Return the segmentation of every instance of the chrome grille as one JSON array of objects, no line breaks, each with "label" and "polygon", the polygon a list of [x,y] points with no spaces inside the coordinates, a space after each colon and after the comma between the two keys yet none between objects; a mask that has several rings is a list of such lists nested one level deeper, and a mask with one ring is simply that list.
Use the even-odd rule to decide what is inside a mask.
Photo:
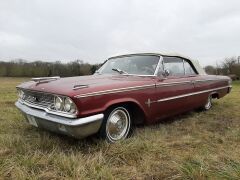
[{"label": "chrome grille", "polygon": [[44,108],[46,108],[54,104],[54,97],[53,95],[40,92],[29,91],[23,90],[24,94],[23,101],[25,101],[26,102],[34,105],[37,106]]}]

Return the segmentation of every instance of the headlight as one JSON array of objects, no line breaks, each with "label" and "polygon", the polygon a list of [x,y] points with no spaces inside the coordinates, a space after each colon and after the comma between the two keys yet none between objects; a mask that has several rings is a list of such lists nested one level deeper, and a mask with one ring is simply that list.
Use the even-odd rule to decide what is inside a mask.
[{"label": "headlight", "polygon": [[54,105],[56,109],[56,110],[60,111],[63,110],[64,103],[63,102],[62,98],[61,98],[57,96],[56,96],[54,100]]},{"label": "headlight", "polygon": [[75,104],[71,99],[67,97],[55,96],[54,101],[54,106],[57,111],[65,112],[69,113],[74,114],[77,112],[77,109]]},{"label": "headlight", "polygon": [[18,92],[18,95],[19,99],[23,99],[24,97],[24,92],[21,90],[16,91]]},{"label": "headlight", "polygon": [[74,103],[71,99],[67,97],[66,99],[65,97],[64,105],[64,109],[66,112],[75,113],[76,111],[76,107]]}]

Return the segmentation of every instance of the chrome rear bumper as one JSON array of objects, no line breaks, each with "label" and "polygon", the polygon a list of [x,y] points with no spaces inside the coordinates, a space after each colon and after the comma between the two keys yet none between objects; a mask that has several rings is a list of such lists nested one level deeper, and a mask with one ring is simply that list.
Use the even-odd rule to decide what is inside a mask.
[{"label": "chrome rear bumper", "polygon": [[63,134],[77,138],[83,138],[93,134],[97,133],[101,125],[104,116],[103,114],[99,114],[86,117],[82,118],[74,119],[63,117],[51,114],[49,114],[45,111],[29,107],[17,101],[15,104],[18,109],[22,112],[28,122],[29,118],[34,120],[34,122],[36,122],[35,126],[52,131],[54,132]]}]

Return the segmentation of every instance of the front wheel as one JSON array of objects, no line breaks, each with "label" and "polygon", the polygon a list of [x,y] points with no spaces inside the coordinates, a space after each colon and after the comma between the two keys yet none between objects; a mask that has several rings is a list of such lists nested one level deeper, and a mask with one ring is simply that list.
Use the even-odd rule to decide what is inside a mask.
[{"label": "front wheel", "polygon": [[130,134],[131,130],[131,116],[127,108],[120,106],[121,107],[112,108],[108,110],[105,114],[105,116],[102,125],[100,129],[100,136],[108,141],[113,143],[127,138]]}]

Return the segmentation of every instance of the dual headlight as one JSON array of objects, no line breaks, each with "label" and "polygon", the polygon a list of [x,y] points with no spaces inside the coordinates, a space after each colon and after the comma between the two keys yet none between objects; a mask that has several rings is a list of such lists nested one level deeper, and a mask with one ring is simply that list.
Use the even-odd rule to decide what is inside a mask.
[{"label": "dual headlight", "polygon": [[75,104],[70,98],[66,97],[55,96],[54,101],[54,105],[56,110],[59,111],[70,113],[75,114],[77,111],[76,105]]}]

